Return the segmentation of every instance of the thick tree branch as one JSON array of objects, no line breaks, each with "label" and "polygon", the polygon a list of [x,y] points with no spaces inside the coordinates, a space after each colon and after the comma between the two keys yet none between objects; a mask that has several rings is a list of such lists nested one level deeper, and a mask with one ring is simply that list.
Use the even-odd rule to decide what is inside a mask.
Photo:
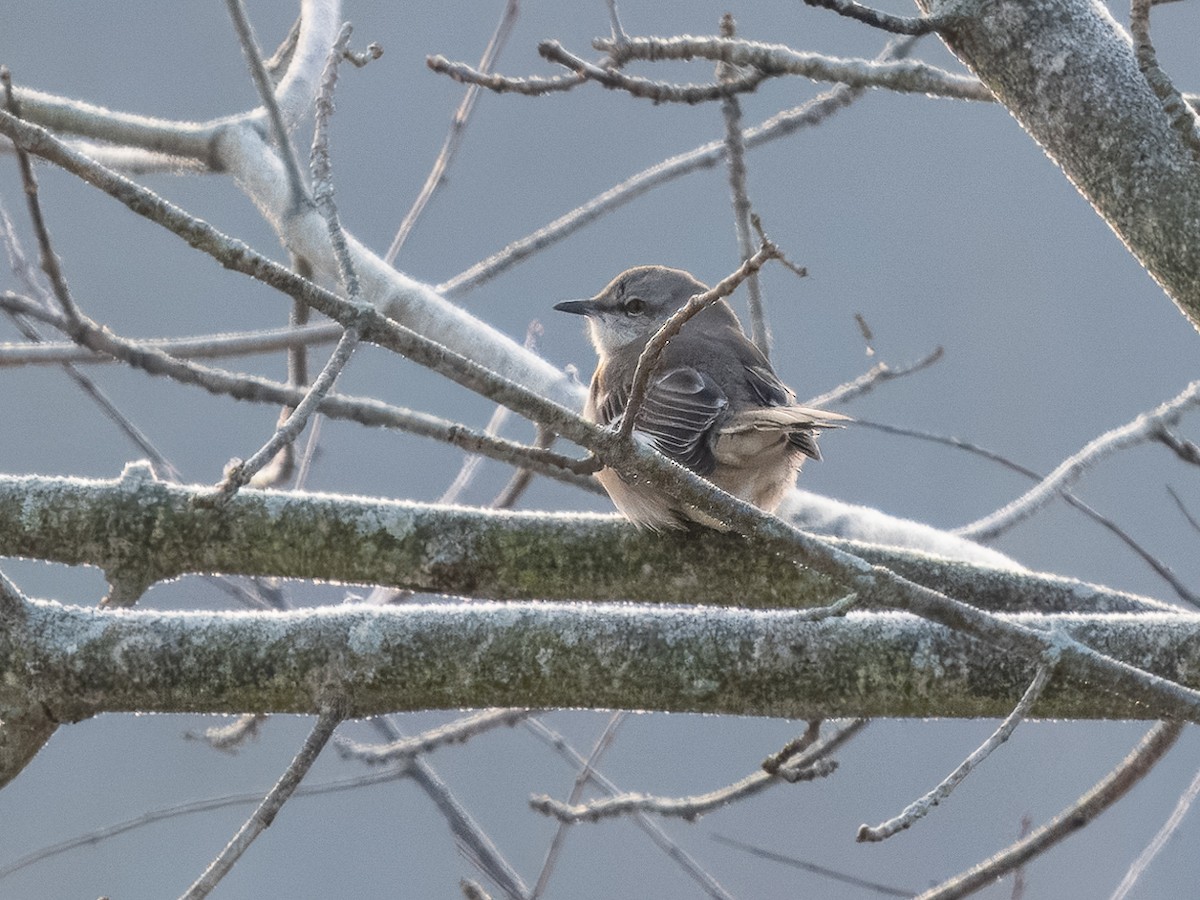
[{"label": "thick tree branch", "polygon": [[1200,272],[1194,250],[1200,243],[1200,161],[1141,71],[1130,39],[1101,2],[1089,0],[919,0],[923,12],[936,17],[953,14],[938,33],[948,46],[986,85],[1055,162],[1196,327],[1200,328]]},{"label": "thick tree branch", "polygon": [[[762,552],[740,537],[708,530],[666,535],[643,534],[616,516],[507,512],[292,492],[245,490],[220,509],[197,509],[194,501],[208,492],[205,486],[179,486],[153,480],[142,468],[130,467],[121,479],[108,481],[41,477],[0,476],[0,554],[99,567],[131,593],[160,580],[192,573],[217,573],[371,584],[492,599],[605,600],[807,608],[828,606],[847,592],[837,580]],[[1162,612],[1171,607],[1144,598],[1049,575],[963,563],[887,547],[839,541],[837,545],[914,580],[993,611]]]},{"label": "thick tree branch", "polygon": [[[874,717],[997,717],[1007,714],[1032,677],[1037,664],[911,616],[872,612],[813,621],[800,613],[705,609],[681,611],[630,605],[526,604],[425,604],[402,607],[341,606],[290,613],[206,613],[92,609],[28,600],[25,623],[10,628],[0,658],[0,673],[60,721],[74,721],[103,712],[317,713],[333,687],[347,691],[347,718],[404,710],[497,707],[645,709],[801,718]],[[1085,615],[1001,617],[1026,628],[1053,631],[1132,661],[1187,687],[1200,687],[1200,616],[1184,614]],[[1166,703],[1136,703],[1106,682],[1063,677],[1050,684],[1034,711],[1037,716],[1106,719],[1155,718]],[[1189,720],[1200,717],[1179,704]]]}]

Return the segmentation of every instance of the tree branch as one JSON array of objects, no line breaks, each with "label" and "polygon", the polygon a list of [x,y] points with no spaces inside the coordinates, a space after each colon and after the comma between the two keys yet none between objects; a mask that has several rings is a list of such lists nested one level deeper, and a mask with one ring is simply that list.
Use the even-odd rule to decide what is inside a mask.
[{"label": "tree branch", "polygon": [[[109,579],[142,589],[158,581],[196,572],[374,584],[492,599],[635,600],[650,602],[809,608],[826,607],[847,593],[840,581],[763,553],[740,537],[709,530],[657,536],[641,533],[617,516],[494,511],[293,492],[244,490],[220,509],[199,509],[195,503],[209,488],[166,484],[131,466],[119,480],[100,481],[46,477],[0,476],[0,555],[102,567]],[[1166,612],[1172,608],[1153,600],[1053,576],[963,563],[882,546],[838,541],[837,545],[920,583],[937,587],[982,608],[997,611]],[[270,543],[255,539],[266,532],[275,537]]]},{"label": "tree branch", "polygon": [[[799,718],[1004,716],[1037,667],[1018,656],[913,617],[869,612],[811,622],[800,612],[701,609],[689,612],[629,605],[473,603],[373,607],[344,605],[294,613],[110,611],[32,600],[25,604],[25,623],[5,628],[10,638],[0,653],[0,674],[58,721],[75,721],[104,712],[156,712],[313,714],[320,711],[330,686],[347,692],[346,717],[357,718],[400,710],[499,707],[643,709]],[[1081,615],[1002,617],[1025,628],[1049,630],[1139,664],[1190,689],[1200,685],[1200,616],[1182,614],[1085,616]],[[1194,721],[1200,714],[1182,704],[1132,699],[1102,672],[1100,679],[1056,678],[1039,701],[1040,716],[1115,719],[1155,717],[1165,707]]]},{"label": "tree branch", "polygon": [[[1089,202],[1196,327],[1200,329],[1200,268],[1196,264],[1195,249],[1200,243],[1200,166],[1191,141],[1185,138],[1142,73],[1130,38],[1100,3],[1079,0],[919,0],[922,11],[936,18],[944,12],[955,17],[938,32],[949,48],[983,81]],[[1054,60],[1054,77],[1046,77],[1046,65]]]}]

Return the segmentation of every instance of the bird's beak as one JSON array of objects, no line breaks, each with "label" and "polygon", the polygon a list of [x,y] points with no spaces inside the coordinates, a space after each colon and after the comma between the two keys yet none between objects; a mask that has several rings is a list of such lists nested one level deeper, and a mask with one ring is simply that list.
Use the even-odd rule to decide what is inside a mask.
[{"label": "bird's beak", "polygon": [[574,314],[587,316],[592,314],[595,310],[596,306],[594,300],[586,299],[588,300],[571,300],[559,302],[553,306],[553,310]]}]

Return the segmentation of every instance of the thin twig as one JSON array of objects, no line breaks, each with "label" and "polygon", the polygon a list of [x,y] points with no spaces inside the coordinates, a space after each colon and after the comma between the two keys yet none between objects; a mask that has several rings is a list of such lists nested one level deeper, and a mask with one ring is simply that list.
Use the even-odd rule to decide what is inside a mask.
[{"label": "thin twig", "polygon": [[273,139],[285,170],[292,196],[292,205],[298,208],[307,197],[295,148],[292,142],[274,93],[274,86],[267,71],[258,42],[241,0],[226,0],[226,4],[253,81],[267,115]]},{"label": "thin twig", "polygon": [[[604,754],[611,746],[617,731],[628,715],[626,711],[617,711],[610,716],[606,725],[597,739],[589,756],[578,772],[572,787],[567,803],[571,805],[577,804]],[[536,900],[543,895],[550,877],[554,870],[569,827],[568,823],[560,820],[545,855],[541,869],[530,896],[530,900]]]},{"label": "thin twig", "polygon": [[921,894],[916,900],[957,900],[993,883],[1014,869],[1046,851],[1065,838],[1083,828],[1123,796],[1147,774],[1175,743],[1184,727],[1183,722],[1165,721],[1156,724],[1122,762],[1076,801],[1043,826],[987,860]]},{"label": "thin twig", "polygon": [[480,734],[501,726],[513,727],[533,713],[529,709],[495,709],[472,714],[409,738],[403,738],[384,744],[366,744],[346,739],[335,742],[335,748],[343,758],[355,759],[370,765],[405,762],[421,755],[451,744],[461,744]]},{"label": "thin twig", "polygon": [[626,406],[618,433],[620,438],[627,439],[632,432],[638,415],[645,400],[649,383],[667,344],[691,318],[708,306],[732,294],[741,283],[751,274],[758,271],[767,261],[778,256],[778,251],[774,244],[764,239],[762,246],[739,266],[737,270],[706,291],[693,296],[663,324],[647,343],[640,356],[632,381]]},{"label": "thin twig", "polygon": [[1054,669],[1053,662],[1048,662],[1040,666],[1033,681],[1011,713],[982,745],[973,752],[948,776],[932,790],[908,806],[897,816],[874,827],[861,825],[856,838],[859,842],[880,842],[913,825],[933,808],[949,797],[959,783],[1011,736],[1016,727],[1025,719],[1040,696]]},{"label": "thin twig", "polygon": [[[322,419],[319,413],[310,428],[304,449],[297,460],[295,444],[286,444],[281,450],[273,464],[261,474],[260,480],[273,485],[283,486],[295,473],[297,489],[302,487],[312,467],[318,445]],[[287,356],[287,383],[293,387],[302,388],[309,384],[309,352],[306,346],[298,346],[289,349]],[[311,318],[311,308],[293,297],[289,314],[289,325],[298,328],[306,326]],[[291,259],[293,268],[297,274],[312,281],[315,274],[310,260],[292,252]],[[294,406],[286,405],[280,411],[277,423],[282,424],[294,411]]]},{"label": "thin twig", "polygon": [[[343,330],[338,324],[318,324],[234,333],[225,333],[173,338],[139,338],[137,343],[163,352],[179,359],[221,358],[272,353],[282,350],[333,343],[338,339]],[[113,358],[64,341],[46,341],[39,344],[14,344],[0,343],[0,368],[32,365],[83,364],[106,364],[114,362]],[[0,308],[8,308],[10,301],[20,302],[18,295],[3,291],[0,295]]]},{"label": "thin twig", "polygon": [[916,892],[860,878],[788,855],[777,853],[717,834],[711,834],[712,839],[718,842],[744,851],[760,858],[786,865],[884,896],[911,898]]},{"label": "thin twig", "polygon": [[239,716],[230,724],[209,728],[200,733],[188,731],[183,734],[186,740],[201,740],[207,743],[214,749],[233,754],[240,745],[257,736],[263,723],[267,721],[268,715],[256,713]]},{"label": "thin twig", "polygon": [[[460,852],[503,892],[511,900],[526,900],[529,891],[518,873],[500,852],[486,832],[471,815],[424,757],[417,756],[402,764],[403,773],[422,790],[446,822],[451,831]],[[400,741],[404,736],[390,716],[372,718],[370,723],[388,742]]]},{"label": "thin twig", "polygon": [[341,339],[321,372],[292,412],[269,440],[246,461],[235,460],[228,466],[225,476],[211,500],[216,503],[225,502],[270,462],[282,447],[292,444],[329,393],[360,342],[360,334],[358,328],[350,327],[345,330]]},{"label": "thin twig", "polygon": [[548,93],[568,91],[584,83],[588,79],[576,73],[551,77],[519,77],[505,76],[494,73],[482,72],[466,63],[454,62],[439,54],[427,56],[426,63],[428,68],[437,73],[443,74],[460,83],[486,88],[497,93],[516,93],[531,96],[540,96]]},{"label": "thin twig", "polygon": [[[653,189],[690,173],[714,167],[723,160],[726,149],[725,141],[711,142],[663,161],[630,177],[534,232],[511,243],[502,250],[437,286],[438,291],[448,297],[457,297],[483,284],[536,253],[571,235],[593,221]],[[743,140],[748,150],[808,127],[814,127],[863,96],[865,89],[839,86],[801,105],[778,113],[759,124],[743,131]],[[910,51],[914,38],[890,43],[877,59],[901,58]]]},{"label": "thin twig", "polygon": [[[393,264],[417,221],[438,188],[444,183],[445,175],[462,141],[466,127],[478,97],[481,85],[470,82],[453,116],[441,149],[417,197],[403,219],[384,258],[386,263]],[[478,67],[480,73],[488,73],[506,44],[516,23],[519,11],[519,0],[505,0],[504,8],[500,19],[481,57]]]},{"label": "thin twig", "polygon": [[303,745],[278,782],[264,798],[259,806],[205,871],[182,896],[180,900],[200,900],[209,894],[261,833],[270,826],[283,805],[291,797],[343,718],[337,704],[324,709]]},{"label": "thin twig", "polygon": [[878,363],[862,375],[825,393],[806,401],[805,405],[819,408],[842,405],[869,393],[876,387],[889,381],[917,373],[939,362],[944,354],[943,348],[939,345],[927,355],[908,365],[894,367],[883,361]]},{"label": "thin twig", "polygon": [[770,774],[774,774],[787,762],[813,745],[820,737],[821,719],[813,719],[808,722],[807,727],[804,733],[791,741],[778,751],[767,757],[761,765],[762,769]]},{"label": "thin twig", "polygon": [[[1124,543],[1162,578],[1167,582],[1181,599],[1200,608],[1200,594],[1194,591],[1165,563],[1156,557],[1113,520],[1105,516],[1070,491],[1065,489],[1059,494],[1066,503],[1106,529]],[[1036,482],[1042,482],[1044,476],[1000,454],[963,439],[889,425],[862,419],[855,419],[855,425],[880,431],[884,433],[906,436],[954,447],[995,462]]]},{"label": "thin twig", "polygon": [[[725,131],[726,156],[736,237],[741,261],[748,259],[754,251],[750,228],[752,208],[747,191],[747,175],[742,125],[742,113],[740,101],[732,94],[722,99],[722,108]],[[758,274],[753,272],[747,280],[747,299],[751,329],[751,340],[766,357],[770,355],[770,335],[764,312]],[[717,66],[718,82],[732,81],[737,75],[736,68],[720,62]],[[727,13],[722,17],[720,29],[723,37],[733,37],[737,27],[731,14]]]},{"label": "thin twig", "polygon": [[[195,801],[149,811],[126,820],[108,825],[36,850],[0,866],[0,880],[21,870],[50,858],[84,847],[93,847],[105,841],[134,830],[178,817],[213,811],[231,806],[260,803],[264,793],[260,790]],[[308,797],[359,789],[393,781],[400,777],[396,772],[362,775],[310,786],[303,785],[294,792],[293,798]]]},{"label": "thin twig", "polygon": [[1167,490],[1182,514],[1195,531],[1200,532],[1200,521],[1193,517],[1186,507],[1176,491],[1168,485]]},{"label": "thin twig", "polygon": [[1100,435],[1064,461],[1034,488],[990,515],[954,530],[956,534],[976,540],[992,539],[1027,518],[1047,504],[1065,488],[1079,478],[1086,469],[1113,453],[1158,437],[1158,431],[1165,424],[1174,422],[1183,412],[1200,403],[1200,381],[1194,381],[1176,397],[1151,411],[1140,415],[1129,423]]},{"label": "thin twig", "polygon": [[[867,719],[858,719],[838,731],[829,738],[792,759],[773,774],[760,769],[733,784],[705,794],[682,797],[662,797],[636,793],[620,794],[585,803],[566,804],[545,795],[533,796],[529,802],[532,809],[567,823],[592,822],[636,812],[694,820],[713,810],[758,793],[774,785],[799,780],[797,776],[812,770],[828,760],[828,756],[867,725]],[[818,770],[819,774],[826,775],[832,771],[832,766]]]},{"label": "thin twig", "polygon": [[334,109],[334,97],[338,74],[338,65],[348,44],[352,31],[351,23],[345,23],[328,55],[320,80],[320,84],[315,103],[314,133],[310,156],[310,170],[313,181],[313,198],[326,223],[338,267],[339,278],[351,303],[359,303],[361,291],[359,279],[352,261],[336,206],[331,155],[329,151],[329,131]]},{"label": "thin twig", "polygon": [[1142,875],[1178,829],[1194,801],[1200,793],[1200,771],[1198,771],[1185,791],[1178,799],[1174,810],[1167,820],[1131,866],[1122,880],[1111,896],[1109,900],[1123,900],[1135,886]]},{"label": "thin twig", "polygon": [[[631,817],[631,821],[643,830],[649,839],[692,878],[704,893],[715,900],[734,900],[724,887],[689,854],[651,817],[635,812]],[[532,734],[550,747],[579,772],[586,763],[585,758],[567,742],[563,736],[549,728],[538,718],[526,720],[525,726]],[[601,773],[593,770],[591,774],[591,782],[601,790],[611,795],[620,793],[618,786]]]},{"label": "thin twig", "polygon": [[[69,321],[73,321],[79,317],[79,311],[72,296],[61,266],[61,262],[54,248],[40,203],[38,185],[29,153],[17,144],[16,152],[30,219],[39,246],[40,264],[49,281],[54,295]],[[3,86],[5,98],[5,110],[20,119],[21,113],[19,105],[14,96],[11,74],[7,66],[0,65],[0,82]]]},{"label": "thin twig", "polygon": [[850,0],[804,0],[807,5],[828,9],[844,16],[894,34],[918,36],[936,32],[945,27],[948,20],[944,17],[905,17],[892,15]]},{"label": "thin twig", "polygon": [[[670,38],[629,36],[619,48],[607,39],[595,39],[592,44],[596,49],[610,54],[616,65],[623,65],[633,59],[649,61],[705,59],[753,69],[759,79],[797,75],[816,81],[833,81],[853,87],[876,87],[904,93],[918,93],[955,99],[994,100],[991,93],[977,78],[954,74],[919,61],[890,62],[840,58],[812,52],[798,51],[781,44],[771,44],[735,38],[684,35]],[[697,99],[718,99],[722,94],[718,91],[710,98]]]},{"label": "thin twig", "polygon": [[538,52],[546,59],[564,66],[580,76],[596,82],[609,89],[624,91],[634,97],[652,100],[656,103],[670,102],[692,104],[721,99],[734,94],[753,91],[768,77],[767,73],[749,67],[740,75],[718,84],[677,84],[652,80],[625,74],[613,66],[596,65],[569,51],[556,41],[549,40],[539,43]]}]

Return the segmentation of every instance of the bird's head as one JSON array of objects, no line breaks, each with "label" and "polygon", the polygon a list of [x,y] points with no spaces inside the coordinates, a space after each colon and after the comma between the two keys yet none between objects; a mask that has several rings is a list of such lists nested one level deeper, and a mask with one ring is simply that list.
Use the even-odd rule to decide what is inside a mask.
[{"label": "bird's head", "polygon": [[632,344],[642,345],[692,296],[706,291],[707,287],[686,271],[660,266],[639,266],[625,271],[612,280],[601,292],[591,299],[562,301],[554,306],[555,310],[587,316],[592,342],[602,360],[617,350]]}]

